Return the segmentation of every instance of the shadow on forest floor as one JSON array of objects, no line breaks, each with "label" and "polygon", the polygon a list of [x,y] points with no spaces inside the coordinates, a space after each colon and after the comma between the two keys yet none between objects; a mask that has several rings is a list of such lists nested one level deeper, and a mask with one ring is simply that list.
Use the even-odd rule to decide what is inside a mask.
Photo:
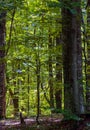
[{"label": "shadow on forest floor", "polygon": [[90,118],[86,119],[88,120],[84,119],[79,121],[71,120],[63,120],[62,118],[54,117],[40,117],[39,120],[39,124],[40,122],[39,126],[36,122],[36,118],[34,117],[25,119],[24,118],[25,124],[21,124],[20,121],[21,120],[9,119],[1,120],[0,123],[0,130],[90,130]]}]

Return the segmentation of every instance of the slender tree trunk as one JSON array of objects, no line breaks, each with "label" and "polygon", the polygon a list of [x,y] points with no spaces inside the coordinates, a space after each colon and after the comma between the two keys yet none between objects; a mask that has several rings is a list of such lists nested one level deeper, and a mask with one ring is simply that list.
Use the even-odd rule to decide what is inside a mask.
[{"label": "slender tree trunk", "polygon": [[28,91],[27,89],[28,95],[28,102],[27,106],[28,110],[28,114],[29,116],[30,106],[30,74],[29,73],[30,69],[28,65],[28,71],[27,69],[28,73],[27,81],[28,85],[28,89],[27,87]]},{"label": "slender tree trunk", "polygon": [[50,90],[50,104],[51,112],[53,112],[54,104],[54,100],[53,87],[53,73],[52,60],[52,52],[51,54],[52,46],[52,39],[50,35],[49,36],[49,43],[48,47],[49,51],[49,64],[48,62],[49,66],[49,82],[48,82]]},{"label": "slender tree trunk", "polygon": [[[36,116],[36,121],[37,121],[37,123],[39,123],[38,119],[40,114],[40,60],[38,56],[37,60],[36,60],[36,67],[37,67],[37,71],[36,74],[37,74],[37,116]],[[39,56],[39,55],[38,55]]]},{"label": "slender tree trunk", "polygon": [[59,54],[56,54],[56,84],[55,95],[56,105],[56,109],[61,109],[62,107],[62,69],[61,56],[62,58],[60,51],[61,53],[61,46],[62,46],[60,42],[60,37],[56,37],[56,50],[58,51],[55,51]]},{"label": "slender tree trunk", "polygon": [[6,92],[5,83],[5,37],[6,27],[5,29],[6,21],[6,12],[1,12],[0,10],[0,118],[4,118],[5,116],[6,103],[5,96]]},{"label": "slender tree trunk", "polygon": [[[17,84],[19,85],[19,81],[16,81],[16,77],[15,73],[16,75],[15,69],[16,71],[16,66],[14,65],[12,65],[12,76],[13,80],[14,92],[12,90],[12,94],[10,93],[13,100],[14,112],[14,116],[17,116],[17,114],[19,111],[19,96],[18,98],[19,94],[19,90]],[[18,67],[18,69],[19,69],[19,68]],[[9,90],[9,92],[10,92],[10,91]]]},{"label": "slender tree trunk", "polygon": [[[80,109],[79,107],[79,113],[84,114],[85,112],[85,105],[84,105],[85,103],[84,96],[83,83],[82,78],[83,80],[82,67],[82,48],[81,33],[81,10],[80,6],[76,8],[76,9],[78,13],[78,17],[76,17],[77,31],[77,77],[79,92],[79,105]],[[80,2],[80,0],[77,1]]]},{"label": "slender tree trunk", "polygon": [[90,113],[90,71],[89,73],[90,69],[90,5],[88,6],[87,7],[87,61],[86,74],[87,72],[86,77],[87,81],[85,82],[87,82],[86,91],[86,109],[87,113]]}]

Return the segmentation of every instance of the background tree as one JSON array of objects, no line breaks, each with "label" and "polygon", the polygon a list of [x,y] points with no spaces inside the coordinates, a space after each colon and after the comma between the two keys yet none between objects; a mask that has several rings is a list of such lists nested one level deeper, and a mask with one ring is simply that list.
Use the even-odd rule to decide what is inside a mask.
[{"label": "background tree", "polygon": [[86,109],[87,113],[90,112],[90,71],[89,73],[90,67],[90,42],[89,44],[90,40],[90,5],[88,1],[87,8],[87,59],[86,66],[87,64],[86,70],[87,68],[86,75],[86,81],[87,79],[86,83],[87,81],[86,92]]},{"label": "background tree", "polygon": [[[55,81],[56,79],[55,86],[55,93],[56,105],[56,109],[62,109],[62,61],[61,63],[62,55],[62,45],[60,37],[61,36],[57,36],[56,39],[56,51],[57,49],[56,54],[56,77]],[[57,34],[60,35],[60,34],[61,33]]]},{"label": "background tree", "polygon": [[5,59],[5,53],[6,55],[5,50],[5,43],[6,29],[6,11],[4,10],[0,10],[0,118],[5,118],[6,104],[6,95],[5,97],[6,93],[5,76],[5,68],[6,64]]}]

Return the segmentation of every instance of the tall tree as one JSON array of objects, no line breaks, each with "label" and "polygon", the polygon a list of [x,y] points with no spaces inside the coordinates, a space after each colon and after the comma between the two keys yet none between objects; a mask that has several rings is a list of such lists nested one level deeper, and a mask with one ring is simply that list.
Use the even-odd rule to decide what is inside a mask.
[{"label": "tall tree", "polygon": [[[87,73],[86,71],[87,75],[86,73],[86,81],[87,79],[86,83],[87,81],[86,92],[86,111],[89,112],[90,112],[90,71],[89,73],[90,69],[90,4],[87,4],[87,65],[86,69]],[[88,1],[88,3],[89,3],[89,2]]]},{"label": "tall tree", "polygon": [[55,88],[56,86],[55,91],[55,95],[56,105],[56,109],[61,109],[62,107],[62,65],[61,61],[62,57],[61,59],[62,56],[60,52],[62,48],[61,49],[62,44],[60,42],[60,36],[57,36],[56,39],[56,83]]},{"label": "tall tree", "polygon": [[[63,44],[63,60],[64,78],[64,87],[65,87],[64,91],[65,109],[68,109],[75,113],[79,113],[79,114],[84,112],[84,108],[83,93],[82,88],[83,90],[82,82],[82,78],[81,80],[82,74],[82,69],[81,67],[79,71],[78,69],[78,65],[80,68],[82,63],[81,44],[81,35],[80,31],[81,25],[79,21],[78,23],[78,19],[82,19],[80,17],[80,15],[78,15],[78,11],[77,7],[78,7],[80,11],[80,0],[74,1],[76,0],[69,0],[71,1],[65,0],[63,0],[65,7],[63,7],[62,12],[62,26]],[[78,6],[74,6],[75,2],[78,2]],[[79,65],[80,62],[80,67]]]},{"label": "tall tree", "polygon": [[51,53],[53,45],[52,44],[52,39],[50,29],[49,31],[49,43],[48,47],[49,51],[49,62],[48,60],[49,64],[48,62],[49,72],[49,82],[48,83],[50,91],[50,104],[51,112],[53,112],[54,104],[54,96],[53,83],[53,72],[52,59],[52,53]]},{"label": "tall tree", "polygon": [[79,105],[80,109],[79,107],[80,111],[78,112],[83,113],[85,112],[85,104],[84,106],[85,102],[84,97],[83,84],[83,80],[82,82],[83,77],[82,70],[83,70],[82,63],[82,48],[81,33],[81,21],[82,19],[81,14],[82,16],[81,11],[81,3],[80,5],[81,0],[76,1],[78,2],[78,7],[77,5],[76,10],[78,14],[76,17],[77,32],[77,42],[76,40],[77,44],[77,79],[78,83],[79,95]]},{"label": "tall tree", "polygon": [[5,98],[6,91],[5,82],[5,39],[6,27],[5,29],[6,21],[6,12],[5,11],[1,11],[0,9],[0,118],[4,118],[5,116],[6,103]]}]

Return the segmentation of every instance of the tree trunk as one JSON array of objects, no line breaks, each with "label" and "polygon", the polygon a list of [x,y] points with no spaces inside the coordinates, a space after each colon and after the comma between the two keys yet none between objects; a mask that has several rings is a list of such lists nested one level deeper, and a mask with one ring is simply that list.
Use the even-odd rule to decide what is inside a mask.
[{"label": "tree trunk", "polygon": [[[53,112],[54,106],[54,100],[53,87],[53,74],[52,70],[53,72],[52,68],[53,70],[52,65],[52,52],[51,54],[52,47],[52,39],[50,35],[49,36],[49,43],[48,47],[49,51],[49,64],[48,62],[49,66],[48,64],[49,70],[49,82],[48,82],[50,90],[50,104],[51,112]],[[50,33],[50,32],[49,31],[49,33]]]},{"label": "tree trunk", "polygon": [[[72,26],[72,17],[71,12],[67,9],[63,8],[62,11],[62,27],[63,43],[63,66],[64,82],[64,108],[66,109],[70,109],[68,110],[74,111],[73,94],[73,87],[72,83],[73,84],[75,80],[76,79],[74,75],[72,77],[72,68],[73,64],[72,60],[73,62],[72,56],[73,56],[75,55],[73,52],[73,55],[72,54],[72,50],[74,45],[73,44],[72,37],[72,33],[73,35],[75,30],[73,30],[73,33],[71,28]],[[76,64],[74,64],[75,66],[74,70],[76,70]],[[72,78],[74,77],[75,79]]]},{"label": "tree trunk", "polygon": [[[38,119],[39,119],[39,116],[41,113],[40,113],[40,57],[39,57],[39,50],[38,50],[38,52],[37,52],[38,54],[37,54],[37,59],[36,59],[36,75],[37,75],[37,116],[36,116],[36,120],[38,125],[39,124],[39,120]],[[38,48],[39,49],[39,48]]]},{"label": "tree trunk", "polygon": [[60,57],[62,57],[60,51],[61,53],[61,47],[62,45],[60,43],[60,37],[56,37],[56,50],[58,51],[55,51],[59,54],[56,54],[56,80],[55,93],[56,107],[56,109],[61,109],[62,107],[62,63],[61,62],[62,58]]},{"label": "tree trunk", "polygon": [[6,27],[5,29],[6,21],[6,12],[0,12],[0,118],[4,118],[5,116],[6,103],[5,96],[6,92],[5,83],[5,37]]},{"label": "tree trunk", "polygon": [[[77,6],[78,17],[76,17],[77,31],[77,77],[79,92],[79,108],[80,106],[79,110],[80,108],[79,113],[84,114],[85,112],[85,107],[84,103],[85,105],[84,96],[83,84],[82,79],[83,79],[82,72],[82,48],[81,33],[81,10],[80,5],[78,8]],[[80,0],[79,1],[80,3]]]},{"label": "tree trunk", "polygon": [[[82,62],[81,39],[81,35],[80,31],[81,26],[80,22],[77,21],[81,20],[81,18],[79,14],[78,16],[78,11],[77,7],[74,7],[73,5],[73,10],[77,13],[73,13],[71,9],[64,8],[62,10],[62,19],[63,25],[62,29],[63,39],[63,60],[64,78],[64,88],[65,86],[64,95],[65,105],[65,109],[68,109],[75,113],[76,113],[80,114],[84,112],[84,108],[83,93],[82,78]],[[69,6],[71,8],[70,1],[68,2],[67,0],[67,6]],[[73,1],[71,0],[72,3],[76,1],[74,0]],[[76,0],[78,1],[77,2],[80,2],[80,0]],[[81,68],[78,69],[78,67],[81,67]],[[80,10],[80,6],[78,7]],[[66,1],[66,0],[64,1],[65,3]]]},{"label": "tree trunk", "polygon": [[87,65],[86,70],[87,68],[86,73],[87,73],[86,76],[87,81],[85,82],[87,82],[86,91],[86,109],[87,113],[90,113],[90,71],[89,73],[90,69],[90,5],[88,6],[87,7]]},{"label": "tree trunk", "polygon": [[28,101],[27,102],[28,114],[29,116],[30,106],[30,74],[29,73],[30,69],[28,65],[27,72],[28,70],[28,75],[27,80],[28,86],[27,90],[28,94]]},{"label": "tree trunk", "polygon": [[[14,89],[14,93],[12,90],[12,94],[11,92],[10,94],[13,100],[14,112],[14,116],[18,116],[17,115],[19,111],[19,86],[16,85],[19,85],[19,81],[16,81],[16,65],[14,63],[12,66],[12,76]],[[18,66],[17,67],[19,70]],[[8,91],[10,92],[10,90]],[[17,62],[17,61],[16,60],[16,62]],[[18,64],[17,63],[17,65],[18,65]]]}]

